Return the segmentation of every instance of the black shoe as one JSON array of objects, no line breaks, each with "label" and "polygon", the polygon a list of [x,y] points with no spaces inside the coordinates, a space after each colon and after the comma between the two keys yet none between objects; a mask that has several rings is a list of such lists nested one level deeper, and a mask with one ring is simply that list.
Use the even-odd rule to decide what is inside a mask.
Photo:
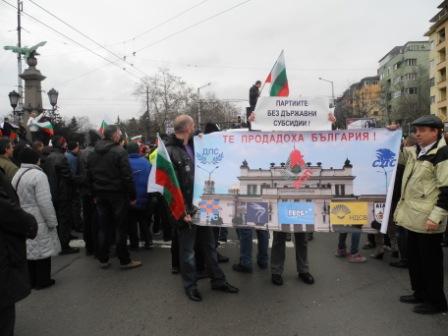
[{"label": "black shoe", "polygon": [[54,279],[50,279],[48,283],[42,285],[36,286],[34,288],[35,290],[39,290],[47,288],[52,286],[55,285],[55,281]]},{"label": "black shoe", "polygon": [[67,247],[69,248],[62,249],[62,252],[61,250],[60,255],[64,255],[75,254],[80,252],[80,249],[79,248]]},{"label": "black shoe", "polygon": [[281,286],[283,285],[283,279],[281,275],[279,274],[272,274],[271,277],[271,281],[274,285]]},{"label": "black shoe", "polygon": [[390,262],[390,264],[389,265],[393,267],[400,268],[408,268],[408,264],[407,261],[403,260],[401,260],[394,262]]},{"label": "black shoe", "polygon": [[391,257],[394,258],[399,258],[399,251],[394,250],[391,254]]},{"label": "black shoe", "polygon": [[218,263],[225,263],[229,262],[229,257],[221,255],[220,253],[217,253],[217,257]]},{"label": "black shoe", "polygon": [[202,301],[202,297],[200,293],[197,288],[193,287],[186,289],[185,291],[188,298],[193,301],[198,302]]},{"label": "black shoe", "polygon": [[414,304],[424,303],[423,302],[423,300],[419,298],[417,298],[413,293],[412,295],[408,295],[400,296],[399,301],[403,303]]},{"label": "black shoe", "polygon": [[427,314],[425,315],[437,314],[447,312],[447,308],[446,307],[442,308],[428,303],[423,303],[414,307],[413,312],[420,314]]},{"label": "black shoe", "polygon": [[150,243],[145,243],[144,248],[147,250],[151,250],[153,247],[153,242],[148,242]]},{"label": "black shoe", "polygon": [[238,264],[234,264],[232,267],[233,270],[237,272],[244,273],[252,273],[252,268],[245,266],[244,266],[239,263]]},{"label": "black shoe", "polygon": [[129,248],[129,250],[134,251],[138,251],[139,249],[139,245],[130,245]]},{"label": "black shoe", "polygon": [[178,274],[179,272],[179,267],[175,267],[173,266],[171,270],[171,273],[174,274]]},{"label": "black shoe", "polygon": [[70,234],[69,238],[70,242],[72,240],[77,240],[80,238],[72,234]]},{"label": "black shoe", "polygon": [[298,277],[305,283],[311,285],[312,283],[313,285],[315,281],[313,277],[310,273],[299,273]]},{"label": "black shoe", "polygon": [[212,290],[222,291],[222,292],[235,294],[239,292],[239,289],[226,282],[225,283],[219,286],[212,286]]}]

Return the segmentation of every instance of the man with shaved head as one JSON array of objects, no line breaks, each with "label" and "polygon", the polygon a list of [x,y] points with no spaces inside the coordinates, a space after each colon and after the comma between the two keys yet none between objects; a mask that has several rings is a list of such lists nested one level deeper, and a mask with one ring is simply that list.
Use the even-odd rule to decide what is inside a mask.
[{"label": "man with shaved head", "polygon": [[169,138],[166,144],[166,147],[175,170],[183,196],[186,209],[185,216],[180,220],[175,222],[175,229],[178,237],[179,247],[180,270],[185,291],[188,298],[194,301],[201,301],[202,297],[197,288],[197,278],[194,254],[195,241],[204,256],[205,262],[210,273],[212,289],[230,293],[236,293],[240,290],[226,282],[225,275],[218,265],[216,248],[211,227],[197,226],[192,222],[192,218],[197,209],[193,205],[194,167],[194,159],[193,136],[195,128],[194,120],[189,115],[179,115],[174,122],[174,133]]}]

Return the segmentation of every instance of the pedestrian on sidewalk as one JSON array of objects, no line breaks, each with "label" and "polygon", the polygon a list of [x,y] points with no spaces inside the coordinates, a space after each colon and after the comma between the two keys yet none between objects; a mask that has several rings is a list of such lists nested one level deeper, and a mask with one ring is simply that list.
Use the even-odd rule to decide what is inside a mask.
[{"label": "pedestrian on sidewalk", "polygon": [[71,232],[73,228],[73,220],[72,203],[73,189],[75,186],[75,177],[72,173],[67,158],[64,156],[67,149],[67,142],[64,137],[57,135],[52,138],[52,147],[50,153],[42,165],[43,170],[47,176],[49,181],[52,200],[56,211],[58,226],[57,228],[62,250],[61,255],[79,253],[79,248],[70,247],[69,243],[72,237]]},{"label": "pedestrian on sidewalk", "polygon": [[31,287],[38,290],[46,288],[55,284],[55,280],[51,278],[51,257],[57,256],[61,250],[60,244],[57,232],[58,223],[52,201],[49,183],[47,177],[43,171],[39,166],[39,154],[30,148],[26,148],[20,153],[21,166],[17,173],[13,178],[12,185],[16,191],[20,201],[22,209],[28,213],[34,216],[38,224],[38,231],[37,236],[33,239],[28,239],[26,243],[27,247],[27,256]]},{"label": "pedestrian on sidewalk", "polygon": [[120,261],[121,268],[126,269],[136,268],[142,265],[140,261],[135,261],[130,258],[129,252],[127,246],[127,220],[128,210],[130,205],[135,206],[136,202],[136,194],[127,152],[120,144],[122,134],[120,129],[114,125],[108,125],[104,132],[104,140],[97,141],[94,151],[88,156],[87,163],[87,168],[88,184],[97,207],[99,227],[98,230],[98,257],[101,268],[106,269],[110,267],[110,247],[113,242],[111,237],[115,236],[117,254]]},{"label": "pedestrian on sidewalk", "polygon": [[166,148],[168,152],[176,174],[182,193],[187,212],[184,218],[175,223],[178,236],[180,263],[180,269],[182,277],[184,289],[188,298],[194,301],[201,301],[202,297],[197,288],[197,279],[194,248],[197,241],[202,251],[207,268],[210,273],[212,289],[229,293],[236,293],[240,290],[227,282],[224,274],[218,264],[215,241],[211,227],[199,226],[192,223],[192,217],[195,211],[193,204],[194,167],[194,157],[193,136],[195,128],[194,121],[190,116],[184,115],[179,115],[174,122],[174,129],[175,133],[170,136],[166,144]]},{"label": "pedestrian on sidewalk", "polygon": [[413,311],[420,314],[435,314],[447,311],[447,302],[444,289],[443,253],[441,245],[446,226],[448,211],[448,148],[442,135],[444,126],[441,120],[432,114],[418,118],[411,124],[414,128],[417,145],[410,147],[404,147],[400,153],[399,164],[404,166],[403,181],[401,191],[401,197],[394,215],[394,219],[398,225],[407,229],[408,237],[408,261],[410,280],[413,294],[399,297],[401,302],[415,304]]},{"label": "pedestrian on sidewalk", "polygon": [[0,226],[0,266],[0,310],[0,334],[3,336],[14,336],[15,318],[15,303],[27,297],[30,293],[30,284],[26,256],[26,239],[35,239],[38,225],[34,217],[21,209],[17,196],[9,181],[6,177],[3,170],[0,167],[0,211],[1,215]]},{"label": "pedestrian on sidewalk", "polygon": [[151,165],[148,160],[139,154],[139,145],[134,142],[130,142],[127,146],[127,150],[135,188],[136,192],[136,201],[135,205],[130,207],[127,220],[128,220],[128,226],[131,249],[139,249],[139,241],[144,241],[146,250],[152,248],[152,237],[150,231],[150,219],[151,215],[149,205],[149,195],[147,191],[148,187],[148,180],[151,169]]}]

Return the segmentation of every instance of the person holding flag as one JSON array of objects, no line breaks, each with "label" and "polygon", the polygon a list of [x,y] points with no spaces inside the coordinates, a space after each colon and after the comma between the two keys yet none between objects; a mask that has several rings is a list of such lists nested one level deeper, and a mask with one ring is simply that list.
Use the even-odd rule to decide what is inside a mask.
[{"label": "person holding flag", "polygon": [[216,247],[211,228],[209,227],[195,225],[192,218],[197,210],[193,204],[194,166],[194,151],[192,138],[195,130],[194,120],[189,115],[179,115],[174,122],[174,134],[170,135],[166,144],[166,149],[160,138],[154,165],[150,175],[148,186],[148,192],[159,192],[163,194],[167,202],[176,226],[179,242],[180,269],[186,294],[189,299],[195,301],[202,301],[202,297],[197,288],[197,278],[194,254],[195,241],[202,252],[211,277],[211,289],[231,293],[238,293],[239,289],[228,283],[223,272],[218,264]]}]

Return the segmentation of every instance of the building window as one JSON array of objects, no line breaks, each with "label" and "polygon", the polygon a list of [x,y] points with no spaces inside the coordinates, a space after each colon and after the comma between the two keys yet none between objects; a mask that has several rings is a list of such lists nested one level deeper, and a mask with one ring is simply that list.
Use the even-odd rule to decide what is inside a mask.
[{"label": "building window", "polygon": [[406,62],[407,65],[410,66],[416,66],[417,64],[417,59],[407,59]]},{"label": "building window", "polygon": [[392,96],[392,98],[395,98],[393,99],[400,97],[401,95],[401,91],[395,91]]},{"label": "building window", "polygon": [[247,194],[250,195],[256,195],[257,193],[257,185],[248,185],[247,188]]},{"label": "building window", "polygon": [[339,196],[340,194],[339,186],[337,183],[335,186],[335,192],[336,196]]},{"label": "building window", "polygon": [[345,186],[343,183],[341,186],[340,184],[341,191],[341,195],[345,195]]},{"label": "building window", "polygon": [[394,70],[398,70],[400,67],[400,62],[396,62],[398,63],[394,64],[393,68]]},{"label": "building window", "polygon": [[433,77],[431,78],[430,79],[430,85],[432,88],[435,84],[435,78]]},{"label": "building window", "polygon": [[415,73],[410,73],[406,75],[407,80],[416,80],[417,78],[417,74]]},{"label": "building window", "polygon": [[430,103],[433,104],[435,103],[435,96],[431,96],[430,99]]},{"label": "building window", "polygon": [[412,88],[408,88],[407,91],[408,94],[413,95],[417,94],[417,90],[418,91],[417,87],[410,87]]}]

